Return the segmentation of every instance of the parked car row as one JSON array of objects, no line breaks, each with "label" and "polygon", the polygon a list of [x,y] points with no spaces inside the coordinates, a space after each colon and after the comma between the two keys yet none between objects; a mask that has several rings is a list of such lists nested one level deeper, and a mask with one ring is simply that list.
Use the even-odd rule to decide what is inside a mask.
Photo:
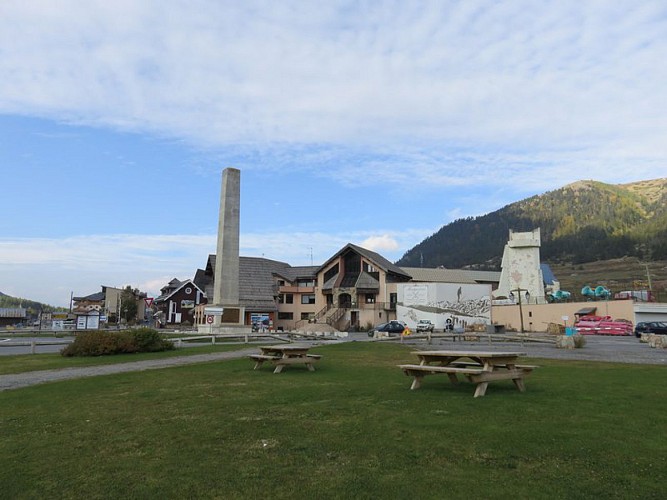
[{"label": "parked car row", "polygon": [[[368,336],[375,336],[376,333],[385,333],[391,335],[402,335],[407,328],[409,330],[405,322],[397,320],[392,320],[388,322],[378,325],[372,330],[368,332]],[[430,320],[426,319],[422,319],[417,322],[415,330],[417,333],[433,332],[435,328],[434,323]],[[444,330],[451,330],[452,328],[451,320],[449,320]]]}]

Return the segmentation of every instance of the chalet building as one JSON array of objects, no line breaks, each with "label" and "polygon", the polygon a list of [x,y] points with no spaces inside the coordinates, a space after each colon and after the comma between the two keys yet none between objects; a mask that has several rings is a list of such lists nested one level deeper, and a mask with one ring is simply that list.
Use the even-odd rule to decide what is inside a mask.
[{"label": "chalet building", "polygon": [[319,285],[315,294],[315,302],[318,310],[313,320],[320,322],[324,322],[339,330],[353,329],[395,319],[397,296],[397,284],[409,282],[412,276],[377,253],[349,243],[317,269],[315,280]]},{"label": "chalet building", "polygon": [[104,312],[106,309],[105,305],[106,297],[105,291],[104,291],[94,293],[83,297],[73,297],[72,312],[75,314],[86,314],[96,310],[99,313]]},{"label": "chalet building", "polygon": [[154,303],[160,323],[168,325],[179,324],[187,322],[194,325],[195,319],[194,313],[196,306],[206,303],[206,297],[204,291],[190,279],[183,281],[174,278],[165,286],[161,290],[161,295],[155,298]]},{"label": "chalet building", "polygon": [[[437,269],[400,268],[379,254],[350,243],[345,246],[320,266],[292,266],[286,263],[258,257],[239,257],[239,303],[245,310],[244,325],[252,325],[254,330],[266,329],[289,330],[307,327],[309,323],[326,324],[335,329],[344,330],[367,327],[396,318],[397,288],[399,284],[415,281],[444,281],[456,283],[498,283],[499,273]],[[198,270],[193,281],[205,294],[209,302],[212,301],[216,259],[216,255],[209,255],[205,269]],[[195,307],[194,324],[205,325],[204,302]]]}]

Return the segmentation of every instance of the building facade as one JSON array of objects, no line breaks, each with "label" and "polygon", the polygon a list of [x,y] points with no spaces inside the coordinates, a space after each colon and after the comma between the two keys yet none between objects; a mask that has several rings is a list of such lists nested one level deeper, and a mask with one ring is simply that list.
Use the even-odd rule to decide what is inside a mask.
[{"label": "building facade", "polygon": [[195,312],[196,306],[207,303],[205,292],[201,289],[190,279],[183,281],[174,278],[166,285],[161,290],[161,294],[154,299],[154,304],[157,311],[156,315],[158,326],[188,323],[191,325],[196,323]]}]

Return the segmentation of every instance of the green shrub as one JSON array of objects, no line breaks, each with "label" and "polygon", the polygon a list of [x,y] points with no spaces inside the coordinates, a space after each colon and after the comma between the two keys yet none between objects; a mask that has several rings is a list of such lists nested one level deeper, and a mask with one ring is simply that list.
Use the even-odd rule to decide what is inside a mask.
[{"label": "green shrub", "polygon": [[156,352],[174,349],[174,344],[164,338],[164,336],[154,329],[143,327],[129,330],[128,333],[132,336],[138,352]]},{"label": "green shrub", "polygon": [[97,356],[143,352],[154,352],[174,349],[174,345],[156,331],[148,328],[138,328],[122,331],[86,331],[77,334],[74,341],[62,350],[61,354],[68,357],[77,356]]}]

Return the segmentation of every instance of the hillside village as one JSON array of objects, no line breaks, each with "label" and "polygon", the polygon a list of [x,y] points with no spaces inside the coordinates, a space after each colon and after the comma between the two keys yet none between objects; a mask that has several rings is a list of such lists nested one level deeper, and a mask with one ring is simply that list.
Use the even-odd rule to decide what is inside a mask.
[{"label": "hillside village", "polygon": [[[501,263],[500,270],[484,269],[468,266],[458,269],[448,269],[441,265],[428,267],[399,264],[412,261],[405,257],[396,265],[377,252],[349,243],[320,265],[298,266],[265,258],[238,256],[238,305],[243,314],[234,321],[236,327],[257,331],[371,331],[376,325],[396,320],[414,329],[419,320],[429,319],[436,329],[485,327],[492,328],[494,324],[512,330],[543,331],[551,324],[573,322],[579,310],[591,310],[590,301],[598,302],[605,315],[612,315],[633,321],[663,319],[667,314],[655,300],[661,298],[662,281],[656,280],[650,287],[646,280],[622,281],[600,279],[581,288],[572,281],[573,270],[558,263],[552,267],[541,258],[544,234],[540,227],[523,233],[510,228],[506,235],[505,251],[493,258]],[[94,329],[123,322],[148,324],[160,328],[190,328],[203,331],[211,328],[212,316],[206,312],[213,302],[217,259],[212,253],[190,279],[175,277],[163,286],[159,296],[151,297],[137,289],[102,286],[100,291],[72,298],[70,314],[50,312],[40,319],[61,328]],[[636,183],[627,187],[631,193],[643,193],[655,204],[664,198],[664,181],[648,183]],[[20,308],[4,308],[0,314],[0,325],[34,321]],[[586,295],[586,289],[606,289],[610,294],[600,297]],[[593,189],[587,181],[566,187],[575,191]],[[514,253],[521,246],[527,247],[521,264]],[[652,289],[657,291],[642,295],[636,290]],[[127,304],[133,304],[128,317]]]}]

